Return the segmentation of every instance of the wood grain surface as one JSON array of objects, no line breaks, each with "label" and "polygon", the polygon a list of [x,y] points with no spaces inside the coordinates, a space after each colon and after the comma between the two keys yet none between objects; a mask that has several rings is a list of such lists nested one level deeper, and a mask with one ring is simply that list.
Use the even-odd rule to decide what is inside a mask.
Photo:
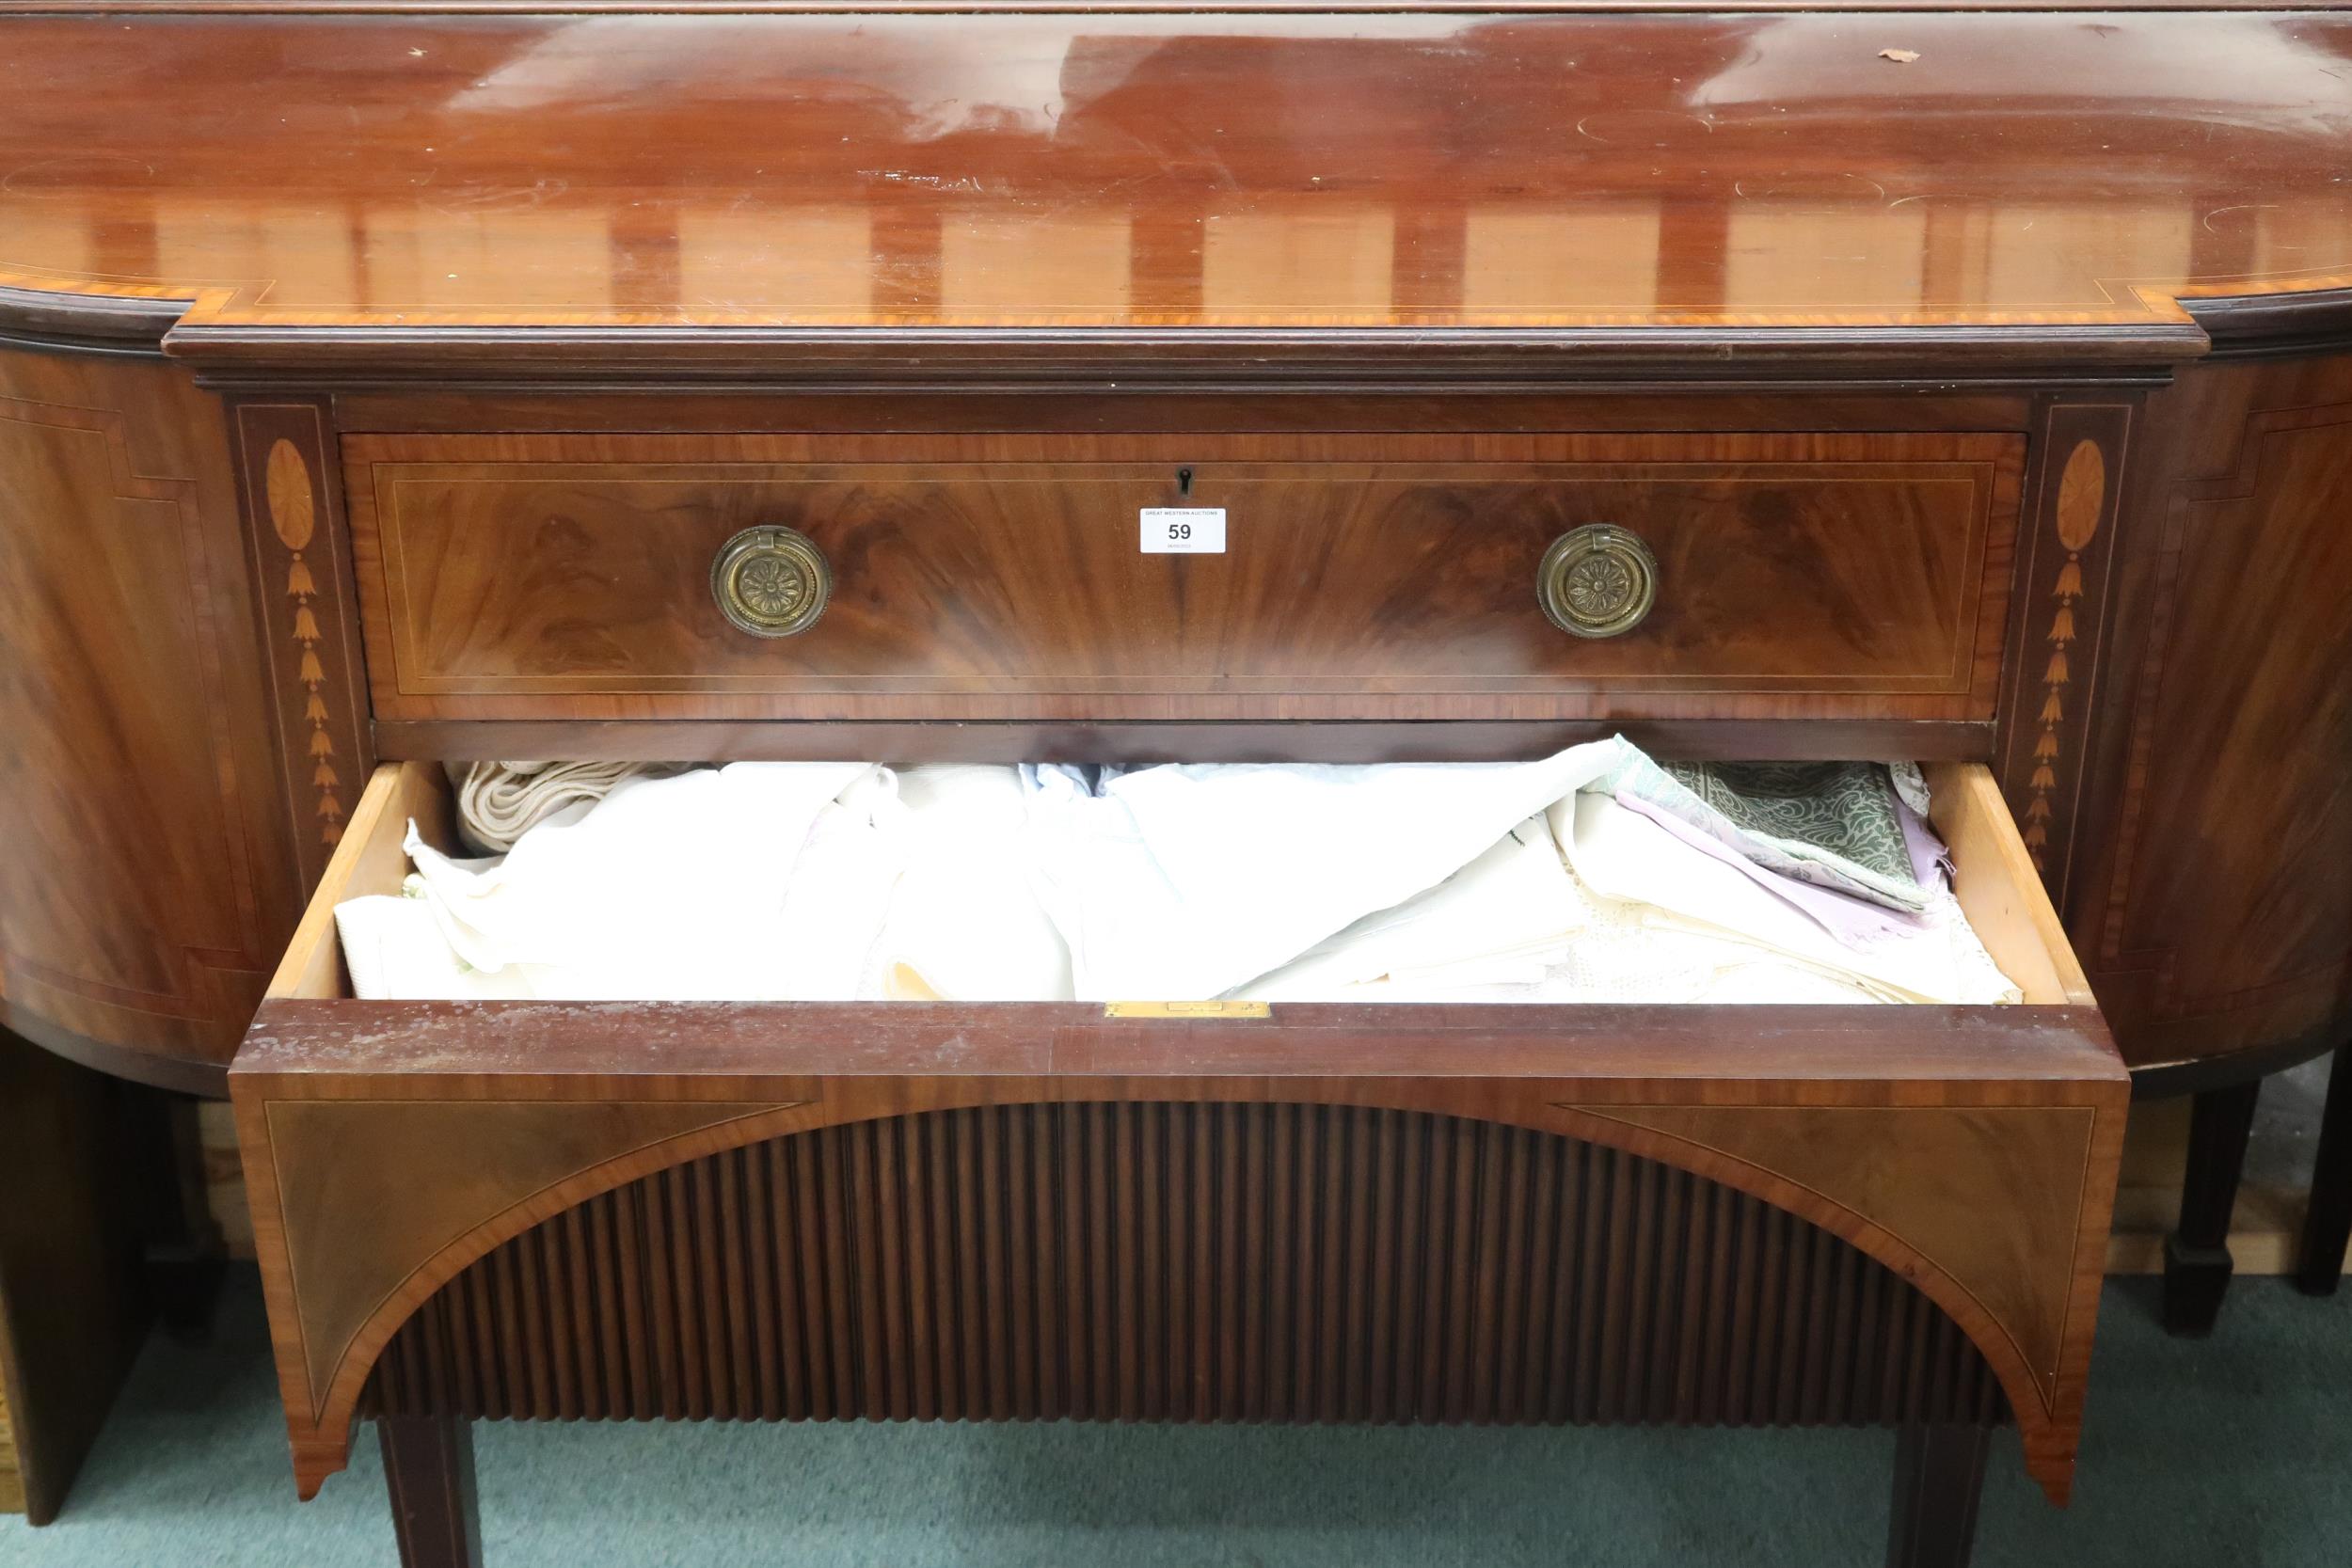
[{"label": "wood grain surface", "polygon": [[24,1513],[35,1526],[56,1520],[147,1337],[152,1307],[141,1259],[144,1236],[153,1230],[155,1161],[140,1142],[156,1134],[156,1120],[132,1114],[141,1090],[0,1031],[0,1512]]},{"label": "wood grain surface", "polygon": [[279,789],[279,772],[219,405],[168,366],[133,359],[0,351],[0,1022],[62,1053],[130,1076],[213,1094],[301,905]]},{"label": "wood grain surface", "polygon": [[2256,361],[2207,368],[2150,401],[2148,457],[2119,567],[2115,674],[2096,713],[2090,846],[2068,915],[2073,937],[2134,1066],[2185,1086],[2268,1069],[2332,1048],[2352,1032],[2352,881],[2340,873],[2352,852],[2352,797],[2342,762],[2352,753],[2352,691],[2344,654],[2352,644],[2352,532],[2344,528],[2344,497],[2352,491],[2352,360]]},{"label": "wood grain surface", "polygon": [[344,1462],[349,1423],[378,1354],[421,1305],[490,1248],[617,1185],[761,1139],[917,1113],[993,1106],[1226,1102],[1429,1113],[1570,1135],[1658,1159],[1759,1197],[1831,1232],[1912,1278],[1979,1347],[2018,1413],[2034,1473],[2058,1497],[2068,1485],[2122,1133],[2126,1081],[1993,781],[1983,767],[1953,764],[1933,776],[1940,823],[1964,854],[1957,888],[1965,909],[2028,993],[2020,1007],[1282,1006],[1258,1017],[1130,1017],[1092,1005],[366,1003],[350,1000],[326,912],[340,898],[392,887],[408,806],[447,789],[436,768],[405,763],[379,770],[230,1076],[299,1481],[307,1494]]},{"label": "wood grain surface", "polygon": [[[377,356],[446,327],[803,329],[872,346],[865,328],[1545,331],[1567,327],[1911,329],[1911,356],[1937,333],[2021,326],[2045,345],[2082,326],[2079,353],[2193,354],[2202,341],[2180,297],[2340,286],[2352,277],[2352,203],[2333,178],[2352,145],[2341,87],[2352,22],[2338,14],[2220,9],[1906,15],[1874,30],[1832,14],[1104,13],[1085,14],[444,16],[7,15],[0,56],[0,281],[24,289],[194,300],[181,345],[334,353],[313,325],[375,329]],[[495,344],[513,366],[547,335]]]},{"label": "wood grain surface", "polygon": [[[378,719],[1088,719],[1822,717],[1986,721],[1993,715],[2024,441],[2008,436],[950,437],[348,436],[353,542]],[[1657,606],[1632,631],[1604,641],[1571,637],[1547,622],[1536,602],[1537,563],[1554,538],[1597,521],[1630,530],[1659,559]],[[726,623],[711,597],[710,561],[739,530],[774,522],[803,531],[829,559],[834,590],[821,620],[787,640],[752,638]],[[1227,548],[1203,557],[1141,553],[1137,517],[1155,506],[1222,509]]]},{"label": "wood grain surface", "polygon": [[[1351,756],[1495,754],[1535,734],[1620,723],[1712,754],[1921,754],[1989,763],[1938,780],[1971,913],[2035,996],[2023,1009],[1279,1010],[1268,1021],[1109,1019],[1085,1009],[620,1008],[355,1004],[315,909],[252,1036],[238,1088],[305,1486],[334,1467],[373,1361],[416,1308],[484,1259],[617,1189],[777,1137],[897,1138],[921,1116],[1116,1115],[1132,1132],[1213,1103],[1325,1129],[1338,1117],[1459,1117],[1467,1138],[1579,1141],[1771,1203],[1904,1277],[1979,1347],[2054,1492],[2070,1465],[2121,1111],[2121,1077],[2083,972],[2152,1085],[2257,1069],[2333,1043],[2352,1018],[2344,833],[2345,367],[2277,356],[2352,340],[2352,18],[2256,7],[1841,17],[1777,8],[980,8],[978,14],[576,14],[318,15],[0,7],[0,337],[98,352],[0,357],[0,1018],[51,1048],[156,1081],[211,1088],[310,878],[379,879],[392,817],[437,801],[422,769],[356,800],[375,751],[428,760],[495,746],[781,756],[905,737],[908,756],[1120,744],[1136,756],[1311,742]],[[843,587],[814,634],[746,649],[705,613],[707,553],[736,521],[790,508],[830,549]],[[1516,586],[1560,525],[1635,517],[1667,568],[1654,621],[1621,643],[1567,645]],[[1143,561],[1089,520],[1166,499],[1179,466],[1202,502],[1284,519],[1217,560]],[[230,408],[135,354],[165,331],[184,366],[245,394]],[[374,1190],[413,1148],[444,1150],[439,1177]],[[2210,341],[2233,356],[2148,393]]]},{"label": "wood grain surface", "polygon": [[11,1425],[4,1389],[0,1389],[0,1513],[21,1514],[26,1512],[27,1500],[18,1451]]}]

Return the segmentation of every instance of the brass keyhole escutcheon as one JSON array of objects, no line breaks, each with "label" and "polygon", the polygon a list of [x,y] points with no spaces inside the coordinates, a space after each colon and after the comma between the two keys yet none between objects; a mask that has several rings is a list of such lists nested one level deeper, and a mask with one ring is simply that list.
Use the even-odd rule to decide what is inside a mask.
[{"label": "brass keyhole escutcheon", "polygon": [[743,530],[728,540],[717,555],[711,570],[711,592],[723,614],[739,628],[759,637],[782,638],[807,630],[824,612],[832,586],[830,570],[819,548],[805,535],[786,526],[771,525]]},{"label": "brass keyhole escutcheon", "polygon": [[1538,602],[1549,619],[1561,629],[1581,638],[1613,638],[1630,630],[1644,620],[1655,602],[1659,573],[1656,558],[1637,535],[1613,525],[1596,524],[1578,528],[1555,539],[1539,563],[1536,587]]}]

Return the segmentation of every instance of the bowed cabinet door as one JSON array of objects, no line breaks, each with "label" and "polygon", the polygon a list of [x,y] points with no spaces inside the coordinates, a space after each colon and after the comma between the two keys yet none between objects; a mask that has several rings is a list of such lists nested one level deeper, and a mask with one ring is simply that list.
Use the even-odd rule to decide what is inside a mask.
[{"label": "bowed cabinet door", "polygon": [[2206,364],[2148,402],[2115,569],[2116,614],[2090,743],[2090,780],[2063,902],[2073,941],[2129,1065],[2184,1090],[2276,1069],[2336,1044],[2352,1022],[2352,356]]},{"label": "bowed cabinet door", "polygon": [[0,350],[0,1023],[53,1051],[121,1076],[199,1093],[224,1093],[223,1072],[298,913],[301,892],[289,817],[222,404],[158,357]]}]

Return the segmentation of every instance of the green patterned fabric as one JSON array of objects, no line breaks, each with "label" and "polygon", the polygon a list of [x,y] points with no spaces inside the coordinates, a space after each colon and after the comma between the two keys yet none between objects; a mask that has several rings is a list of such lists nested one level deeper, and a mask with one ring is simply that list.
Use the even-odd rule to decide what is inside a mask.
[{"label": "green patterned fabric", "polygon": [[1619,736],[1617,761],[1586,787],[1636,798],[1717,838],[1741,856],[1773,872],[1915,914],[1927,909],[1931,895],[1913,873],[1901,829],[1896,783],[1888,767],[1871,762],[1660,764]]},{"label": "green patterned fabric", "polygon": [[1805,844],[1897,881],[1912,881],[1913,874],[1899,817],[1896,793],[1886,768],[1879,764],[1851,762],[1763,762],[1757,763],[1665,764],[1666,770],[1713,810],[1744,832]]}]

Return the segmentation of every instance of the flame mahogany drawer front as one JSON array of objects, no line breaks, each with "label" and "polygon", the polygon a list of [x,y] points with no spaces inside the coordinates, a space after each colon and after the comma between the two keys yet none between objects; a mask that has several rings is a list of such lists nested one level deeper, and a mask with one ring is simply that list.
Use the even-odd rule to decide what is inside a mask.
[{"label": "flame mahogany drawer front", "polygon": [[[374,714],[380,719],[1585,719],[1797,717],[1979,721],[1993,717],[2017,515],[2023,436],[1970,434],[1089,437],[1081,436],[347,436],[342,446]],[[764,524],[793,531],[820,560],[829,589],[816,620],[789,635],[755,635],[722,612],[712,568],[733,539]],[[1223,509],[1222,552],[1145,553],[1141,513],[1159,506]],[[1610,546],[1582,569],[1554,545],[1591,525],[1608,525]]]}]

